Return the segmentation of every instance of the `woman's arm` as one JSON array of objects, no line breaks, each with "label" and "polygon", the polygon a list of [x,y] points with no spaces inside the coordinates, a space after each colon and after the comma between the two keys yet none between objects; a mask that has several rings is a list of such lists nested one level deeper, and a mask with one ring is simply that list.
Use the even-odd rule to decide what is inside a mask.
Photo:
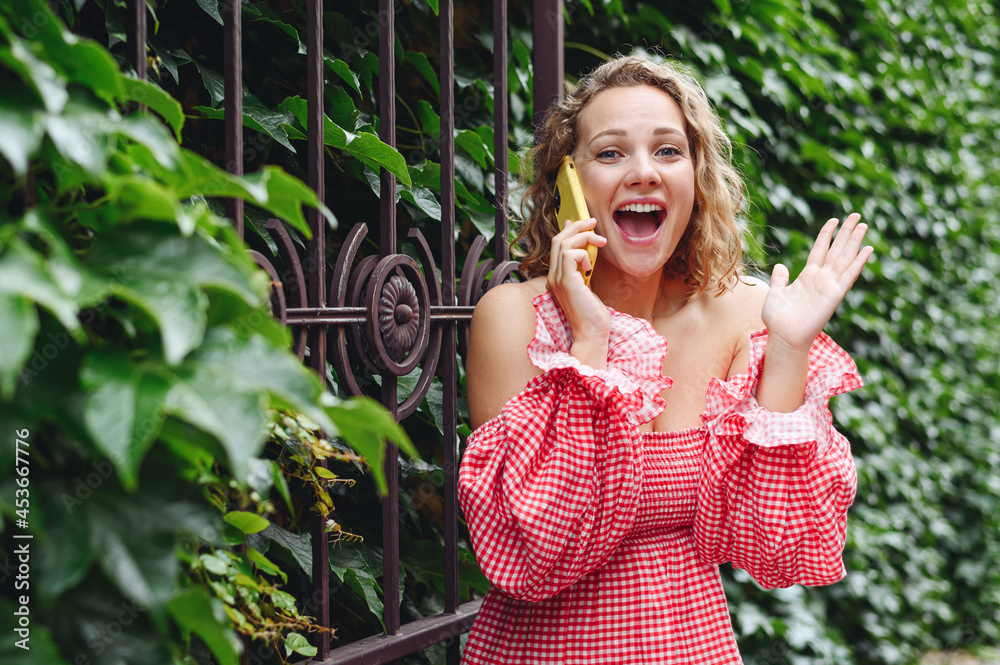
[{"label": "woman's arm", "polygon": [[771,286],[762,308],[761,317],[768,332],[767,349],[756,397],[761,406],[773,412],[792,412],[803,404],[810,348],[860,274],[861,270],[874,250],[871,246],[861,247],[868,226],[858,223],[860,216],[854,212],[847,218],[831,244],[838,220],[830,219],[820,232],[810,253],[806,266],[796,280],[789,285],[789,273],[784,265],[776,265],[772,274]]}]

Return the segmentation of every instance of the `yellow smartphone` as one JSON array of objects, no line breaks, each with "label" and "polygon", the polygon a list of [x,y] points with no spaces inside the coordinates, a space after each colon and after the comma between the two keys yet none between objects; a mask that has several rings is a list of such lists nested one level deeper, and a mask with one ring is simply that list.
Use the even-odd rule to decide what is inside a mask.
[{"label": "yellow smartphone", "polygon": [[[590,218],[581,182],[573,159],[568,155],[563,158],[557,175],[554,193],[556,218],[559,230],[562,231],[567,221],[576,221]],[[581,267],[580,271],[583,276],[585,284],[589,286],[593,267],[596,263],[598,248],[592,244],[588,244],[587,249],[592,267],[590,271],[586,271]]]}]

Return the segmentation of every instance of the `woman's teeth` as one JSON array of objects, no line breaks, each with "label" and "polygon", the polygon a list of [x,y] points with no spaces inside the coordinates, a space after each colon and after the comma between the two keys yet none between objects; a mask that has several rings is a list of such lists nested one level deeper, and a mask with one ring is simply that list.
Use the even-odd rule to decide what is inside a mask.
[{"label": "woman's teeth", "polygon": [[654,212],[658,212],[663,210],[661,205],[648,203],[646,204],[628,204],[618,209],[620,211],[645,213]]}]

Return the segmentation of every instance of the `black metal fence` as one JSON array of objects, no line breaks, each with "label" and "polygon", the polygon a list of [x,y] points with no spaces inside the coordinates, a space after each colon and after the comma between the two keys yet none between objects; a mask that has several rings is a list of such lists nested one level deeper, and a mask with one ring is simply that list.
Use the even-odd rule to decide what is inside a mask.
[{"label": "black metal fence", "polygon": [[[370,372],[381,376],[382,403],[400,421],[413,413],[424,398],[436,373],[442,378],[444,389],[444,461],[445,612],[400,625],[397,450],[387,450],[386,469],[389,492],[383,503],[384,611],[385,633],[331,651],[329,633],[320,635],[315,663],[340,664],[386,663],[446,641],[448,664],[459,663],[459,636],[470,629],[481,601],[459,604],[457,528],[457,352],[468,333],[467,324],[482,293],[512,276],[517,264],[507,259],[508,222],[503,204],[507,196],[507,66],[507,0],[494,0],[494,137],[496,208],[493,259],[480,261],[488,240],[479,235],[465,258],[460,280],[456,280],[454,161],[454,33],[452,0],[440,0],[441,253],[435,258],[419,230],[408,234],[422,265],[398,251],[394,175],[382,169],[380,221],[357,224],[348,235],[330,275],[327,270],[326,225],[317,211],[309,211],[312,236],[303,262],[282,224],[275,219],[267,225],[286,268],[281,274],[266,256],[248,249],[275,284],[272,300],[274,315],[293,328],[294,350],[303,360],[308,345],[308,366],[325,378],[328,361],[334,367],[343,390],[360,395],[351,364],[359,358]],[[534,7],[534,104],[536,120],[563,91],[563,0],[536,0]],[[322,0],[307,0],[308,116],[308,183],[324,202],[324,101]],[[224,23],[225,79],[225,127],[227,170],[243,174],[242,37],[240,0],[219,0]],[[328,538],[321,518],[313,523],[313,612],[319,625],[330,625]],[[395,63],[392,57],[380,57],[379,104],[381,141],[395,147]],[[146,77],[146,0],[129,2],[129,53],[138,76]],[[378,0],[378,54],[393,53],[395,9],[393,0]],[[420,367],[420,377],[412,393],[400,402],[397,392],[397,380]],[[379,229],[379,255],[359,257],[362,240],[374,227]],[[243,201],[230,200],[226,212],[242,237]]]}]

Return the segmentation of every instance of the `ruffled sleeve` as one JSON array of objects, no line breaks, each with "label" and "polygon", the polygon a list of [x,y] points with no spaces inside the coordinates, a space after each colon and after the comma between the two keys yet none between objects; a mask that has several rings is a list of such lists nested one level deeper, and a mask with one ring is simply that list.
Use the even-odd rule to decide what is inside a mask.
[{"label": "ruffled sleeve", "polygon": [[822,585],[838,581],[846,575],[841,555],[845,544],[847,511],[853,500],[858,482],[848,440],[835,429],[828,405],[830,397],[861,387],[862,382],[853,359],[822,332],[810,352],[804,404],[792,413],[771,413],[757,403],[755,395],[763,364],[767,333],[763,331],[750,335],[751,355],[748,371],[725,381],[713,379],[708,390],[706,411],[702,415],[708,434],[702,465],[694,527],[696,550],[702,560],[713,565],[728,561],[745,570],[763,587],[786,587],[793,584]]},{"label": "ruffled sleeve", "polygon": [[636,516],[643,472],[641,438],[637,427],[655,417],[665,406],[659,393],[671,384],[661,373],[667,344],[646,322],[613,311],[607,369],[595,370],[569,355],[573,337],[568,322],[548,292],[534,299],[537,329],[528,349],[531,362],[544,371],[506,404],[500,415],[478,428],[469,438],[459,473],[459,497],[479,564],[494,585],[512,597],[535,601],[550,597],[606,563],[630,528]]}]

